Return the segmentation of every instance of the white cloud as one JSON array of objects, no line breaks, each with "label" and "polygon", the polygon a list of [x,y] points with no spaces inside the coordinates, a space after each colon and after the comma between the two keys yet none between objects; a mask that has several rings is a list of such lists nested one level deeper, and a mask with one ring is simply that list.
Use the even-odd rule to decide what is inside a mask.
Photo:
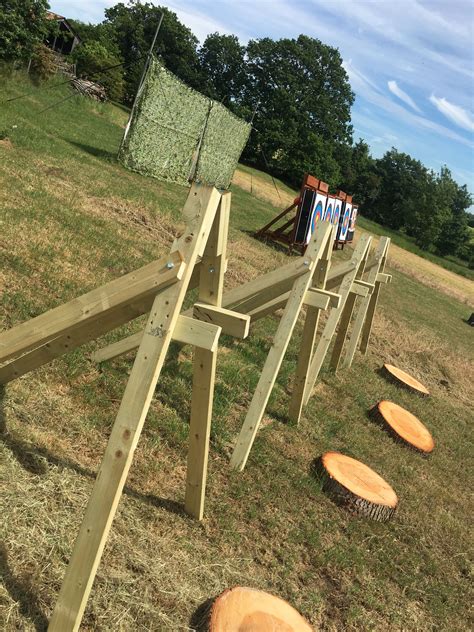
[{"label": "white cloud", "polygon": [[474,131],[474,120],[471,114],[465,109],[450,102],[445,98],[438,98],[433,95],[431,95],[429,99],[442,114],[451,121],[460,127],[469,131]]},{"label": "white cloud", "polygon": [[389,80],[388,83],[388,88],[394,95],[407,104],[417,112],[421,113],[420,109],[409,95],[400,88],[395,80]]}]

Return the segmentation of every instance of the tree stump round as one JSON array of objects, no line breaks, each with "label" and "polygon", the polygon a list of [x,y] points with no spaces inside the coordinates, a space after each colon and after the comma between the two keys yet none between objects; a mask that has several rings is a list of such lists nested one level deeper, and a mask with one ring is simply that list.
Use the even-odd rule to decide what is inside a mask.
[{"label": "tree stump round", "polygon": [[209,632],[265,632],[269,631],[282,632],[314,632],[312,628],[298,612],[284,600],[265,592],[251,588],[241,587],[235,587],[225,591],[215,600],[210,613]]},{"label": "tree stump round", "polygon": [[416,393],[421,396],[426,397],[430,394],[428,389],[420,382],[404,371],[390,364],[383,364],[383,372],[388,378],[399,386]]},{"label": "tree stump round", "polygon": [[407,410],[396,404],[390,401],[384,400],[374,406],[370,412],[371,417],[376,421],[394,438],[399,441],[424,454],[428,454],[432,452],[434,448],[434,441],[431,434],[428,430],[418,418]]},{"label": "tree stump round", "polygon": [[336,501],[345,506],[351,511],[377,521],[384,522],[392,518],[395,513],[398,503],[397,495],[390,485],[380,476],[365,464],[348,456],[335,452],[328,452],[322,455],[320,462],[322,470],[325,476],[324,489],[333,496]]}]

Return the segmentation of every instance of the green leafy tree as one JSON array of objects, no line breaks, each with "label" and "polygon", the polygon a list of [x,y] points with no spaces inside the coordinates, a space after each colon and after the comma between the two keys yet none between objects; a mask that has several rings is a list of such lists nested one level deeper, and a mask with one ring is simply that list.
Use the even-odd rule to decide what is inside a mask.
[{"label": "green leafy tree", "polygon": [[155,6],[149,2],[143,3],[133,0],[127,4],[119,3],[105,11],[106,19],[104,24],[113,31],[113,37],[120,51],[120,55],[125,63],[125,100],[129,103],[133,101],[142,73],[146,57],[152,42],[162,12],[163,20],[156,46],[155,51],[163,60],[167,68],[192,87],[200,88],[200,70],[197,49],[198,40],[187,27],[182,24],[174,13],[165,7]]},{"label": "green leafy tree", "polygon": [[36,46],[42,42],[48,31],[48,21],[45,14],[49,8],[48,0],[3,0],[0,4],[0,60],[7,62],[26,61],[30,58]]},{"label": "green leafy tree", "polygon": [[236,107],[241,102],[243,91],[247,81],[247,73],[245,57],[245,47],[240,44],[238,38],[234,35],[222,35],[215,32],[207,37],[199,51],[199,58],[202,74],[205,79],[205,89],[208,96],[222,102],[229,107]]},{"label": "green leafy tree", "polygon": [[[119,59],[112,54],[103,44],[98,41],[84,42],[74,53],[74,58],[76,62],[77,74],[82,77],[85,77],[102,85],[105,89],[108,97],[113,100],[122,101],[124,94],[124,83],[122,67],[112,68],[121,63]],[[106,68],[111,68],[104,73],[103,71]]]},{"label": "green leafy tree", "polygon": [[323,44],[318,40],[301,34],[297,39],[283,39],[276,41],[267,38],[249,42],[247,47],[248,79],[243,98],[243,111],[249,116],[256,110],[254,123],[257,132],[252,135],[245,154],[248,159],[264,169],[266,165],[261,155],[266,154],[270,167],[276,173],[296,185],[300,182],[304,171],[308,170],[335,185],[341,177],[336,154],[337,146],[351,141],[350,107],[354,98],[338,50]]},{"label": "green leafy tree", "polygon": [[442,255],[465,256],[466,246],[469,246],[471,234],[468,223],[468,214],[466,211],[472,203],[472,198],[468,191],[466,186],[459,186],[452,178],[449,169],[443,166],[439,179],[438,185],[439,195],[444,197],[442,198],[447,210],[445,220],[439,233],[436,243],[437,251]]}]

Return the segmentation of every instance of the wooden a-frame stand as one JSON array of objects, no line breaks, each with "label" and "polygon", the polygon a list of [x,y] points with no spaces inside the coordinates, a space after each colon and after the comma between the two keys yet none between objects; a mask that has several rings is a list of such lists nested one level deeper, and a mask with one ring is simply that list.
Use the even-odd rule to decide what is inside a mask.
[{"label": "wooden a-frame stand", "polygon": [[[98,351],[91,358],[99,362],[138,348],[133,366],[91,495],[49,627],[50,632],[67,632],[78,629],[155,389],[171,340],[195,346],[185,509],[192,516],[200,520],[203,514],[218,339],[221,332],[241,338],[248,336],[250,323],[283,308],[283,313],[231,460],[232,467],[242,470],[245,465],[298,318],[305,305],[306,316],[289,416],[297,422],[309,397],[338,324],[339,328],[331,359],[333,369],[338,367],[357,297],[363,297],[351,332],[344,366],[350,366],[359,341],[362,353],[366,351],[381,284],[391,279],[383,272],[390,240],[382,237],[373,260],[368,257],[371,238],[361,237],[351,260],[330,267],[334,229],[327,222],[319,222],[305,255],[226,293],[223,288],[231,195],[210,187],[193,184],[183,210],[186,227],[183,235],[174,243],[169,255],[20,325],[0,334],[0,384],[4,384],[145,313],[150,313],[145,330]],[[199,296],[192,309],[180,313],[187,290],[197,287]],[[320,312],[329,309],[330,313],[313,355]],[[338,294],[330,291],[338,286]]]}]

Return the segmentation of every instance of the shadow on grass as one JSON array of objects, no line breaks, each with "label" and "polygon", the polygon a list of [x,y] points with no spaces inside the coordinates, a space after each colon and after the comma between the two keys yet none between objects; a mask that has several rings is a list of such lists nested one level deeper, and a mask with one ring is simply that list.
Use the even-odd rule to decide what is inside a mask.
[{"label": "shadow on grass", "polygon": [[67,138],[62,138],[67,142],[80,150],[89,154],[95,157],[103,159],[109,162],[116,163],[117,161],[118,147],[116,152],[112,152],[101,148],[88,145],[71,140]]},{"label": "shadow on grass", "polygon": [[[37,447],[21,439],[8,430],[2,404],[5,394],[4,386],[0,386],[0,440],[12,453],[20,465],[27,471],[35,475],[42,476],[48,474],[48,465],[69,469],[83,476],[95,479],[96,473],[65,457],[59,457],[43,447]],[[179,503],[169,499],[158,497],[152,494],[144,494],[126,486],[123,493],[139,501],[155,507],[161,508],[174,514],[185,516],[184,507]]]},{"label": "shadow on grass", "polygon": [[241,233],[242,232],[248,236],[251,237],[276,251],[281,252],[289,256],[302,256],[301,250],[299,246],[294,246],[290,252],[289,246],[277,241],[274,241],[268,237],[260,237],[262,238],[256,236],[256,231],[241,229]]},{"label": "shadow on grass", "polygon": [[201,604],[193,613],[190,620],[189,624],[190,628],[195,632],[207,632],[209,629],[209,622],[211,610],[213,604],[216,598],[210,598]]},{"label": "shadow on grass", "polygon": [[6,546],[0,542],[0,574],[5,587],[13,600],[19,604],[19,611],[23,616],[31,621],[38,632],[43,632],[47,630],[48,620],[40,607],[38,598],[32,586],[32,578],[25,576],[20,577],[15,577],[10,567],[8,560],[8,552]]}]

